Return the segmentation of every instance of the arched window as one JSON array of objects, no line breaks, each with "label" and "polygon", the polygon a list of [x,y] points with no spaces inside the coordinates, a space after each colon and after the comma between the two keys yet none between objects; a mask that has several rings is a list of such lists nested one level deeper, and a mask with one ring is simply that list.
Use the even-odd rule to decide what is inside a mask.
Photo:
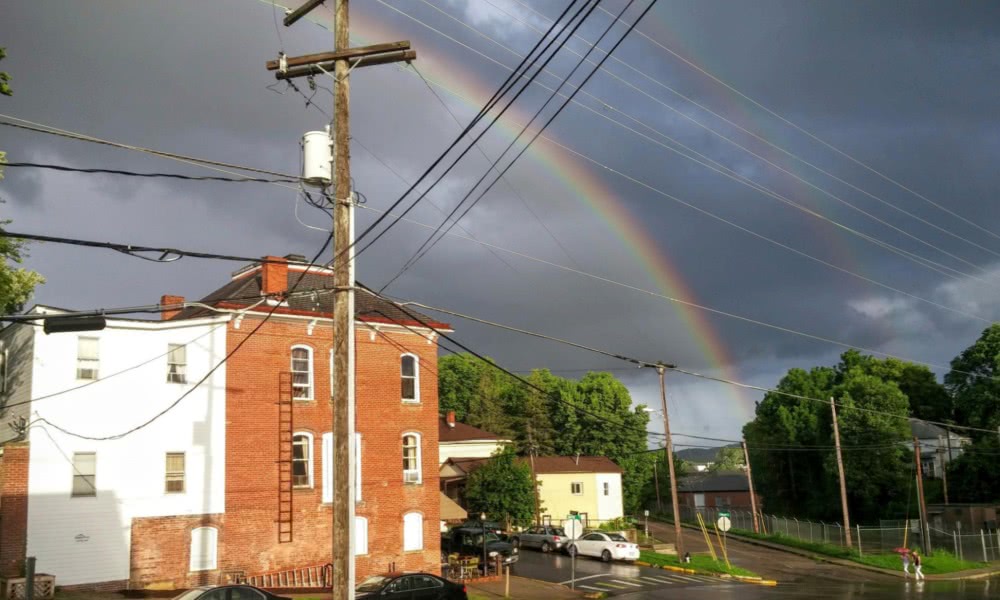
[{"label": "arched window", "polygon": [[191,530],[190,559],[190,571],[198,571],[215,570],[217,567],[217,554],[218,530],[213,527],[200,527]]},{"label": "arched window", "polygon": [[421,457],[421,437],[419,433],[409,432],[402,435],[403,473],[404,484],[420,484],[422,480]]},{"label": "arched window", "polygon": [[292,478],[293,486],[304,488],[313,486],[313,435],[307,432],[297,432],[293,435],[292,442]]},{"label": "arched window", "polygon": [[408,551],[423,550],[423,517],[421,513],[417,512],[411,512],[404,515],[403,520],[403,550]]},{"label": "arched window", "polygon": [[291,363],[293,398],[300,400],[313,400],[313,356],[312,349],[306,346],[292,346]]},{"label": "arched window", "polygon": [[419,383],[418,356],[411,354],[403,354],[401,357],[401,391],[402,401],[408,403],[419,403]]}]

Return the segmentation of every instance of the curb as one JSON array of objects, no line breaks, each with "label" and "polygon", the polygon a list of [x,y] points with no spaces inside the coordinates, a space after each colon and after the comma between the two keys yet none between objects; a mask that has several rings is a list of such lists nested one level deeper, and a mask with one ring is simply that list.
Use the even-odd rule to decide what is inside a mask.
[{"label": "curb", "polygon": [[760,577],[743,576],[717,573],[700,571],[668,565],[655,565],[642,561],[635,561],[634,564],[647,567],[688,574],[695,574],[723,579],[733,579],[742,582],[773,587],[778,585],[778,582],[774,580],[766,580]]}]

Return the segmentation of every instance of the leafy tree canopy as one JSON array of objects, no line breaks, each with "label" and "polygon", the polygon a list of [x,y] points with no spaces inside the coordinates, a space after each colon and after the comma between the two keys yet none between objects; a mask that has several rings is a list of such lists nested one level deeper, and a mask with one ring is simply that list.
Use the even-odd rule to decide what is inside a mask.
[{"label": "leafy tree canopy", "polygon": [[525,526],[534,521],[534,490],[530,465],[526,461],[518,459],[514,450],[508,447],[498,452],[484,465],[470,474],[465,490],[465,495],[470,511],[477,513],[484,512],[491,518],[502,521],[509,527],[513,524]]}]

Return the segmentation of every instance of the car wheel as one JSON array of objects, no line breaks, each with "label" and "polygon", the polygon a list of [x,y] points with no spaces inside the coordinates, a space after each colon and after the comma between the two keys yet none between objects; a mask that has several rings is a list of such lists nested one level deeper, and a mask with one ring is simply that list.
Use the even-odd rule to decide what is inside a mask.
[{"label": "car wheel", "polygon": [[602,561],[605,562],[611,562],[612,558],[612,553],[608,550],[604,550],[601,555]]},{"label": "car wheel", "polygon": [[548,541],[542,543],[541,550],[543,553],[547,553],[551,551],[551,546]]},{"label": "car wheel", "polygon": [[569,556],[573,557],[577,555],[577,549],[575,545],[571,545],[567,548],[567,552]]}]

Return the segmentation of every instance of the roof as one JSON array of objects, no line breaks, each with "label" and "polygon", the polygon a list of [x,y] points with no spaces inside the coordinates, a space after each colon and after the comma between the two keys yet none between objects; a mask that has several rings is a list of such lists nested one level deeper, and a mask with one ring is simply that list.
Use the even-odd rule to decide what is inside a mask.
[{"label": "roof", "polygon": [[582,473],[622,473],[622,468],[607,457],[582,456],[578,458],[569,456],[547,456],[545,457],[535,457],[534,462],[534,469],[537,474]]},{"label": "roof", "polygon": [[453,457],[446,460],[444,464],[449,464],[467,475],[481,467],[489,461],[489,458],[475,458]]},{"label": "roof", "polygon": [[[277,313],[329,316],[333,311],[334,294],[328,292],[333,284],[330,269],[324,269],[316,273],[294,270],[295,262],[289,261],[293,268],[287,270],[287,290],[295,289],[296,295],[287,300],[287,305],[278,308]],[[223,305],[228,308],[239,308],[249,306],[259,301],[262,293],[262,275],[259,263],[254,263],[235,272],[231,280],[201,299],[200,303],[216,306]],[[355,307],[356,319],[360,321],[404,324],[422,327],[421,320],[438,329],[450,329],[450,326],[409,308],[404,311],[392,303],[363,292],[355,293]],[[216,314],[206,308],[200,307],[187,307],[174,316],[170,320],[187,319]],[[256,310],[269,311],[272,305],[264,304]],[[312,294],[297,294],[313,290],[318,293]]]},{"label": "roof", "polygon": [[445,416],[439,417],[439,443],[458,442],[482,440],[497,440],[501,439],[497,435],[464,423],[456,422],[450,427]]},{"label": "roof", "polygon": [[716,473],[701,473],[681,477],[678,481],[678,492],[718,492],[727,491],[731,492],[742,491],[749,491],[748,481],[744,472],[720,472]]},{"label": "roof", "polygon": [[453,520],[464,520],[468,516],[467,511],[450,498],[443,493],[440,493],[440,519],[448,521]]}]

